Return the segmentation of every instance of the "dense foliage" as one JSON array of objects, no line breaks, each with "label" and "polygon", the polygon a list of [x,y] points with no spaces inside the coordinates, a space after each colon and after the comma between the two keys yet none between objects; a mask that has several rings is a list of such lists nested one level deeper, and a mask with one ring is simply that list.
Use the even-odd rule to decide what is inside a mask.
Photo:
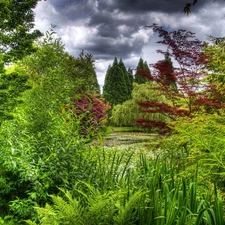
[{"label": "dense foliage", "polygon": [[97,135],[106,125],[106,122],[108,117],[107,112],[110,108],[109,104],[108,103],[104,103],[104,99],[100,98],[97,94],[92,95],[87,93],[80,93],[78,99],[74,100],[72,105],[69,108],[73,110],[74,114],[76,115],[75,120],[79,119],[80,123],[80,128],[78,128],[79,133],[83,136],[89,136],[90,138]]},{"label": "dense foliage", "polygon": [[110,103],[112,107],[118,104],[120,104],[129,99],[130,99],[131,91],[131,82],[128,75],[127,71],[125,72],[126,69],[123,64],[121,60],[118,64],[118,62],[117,58],[115,58],[112,66],[109,66],[108,70],[107,71],[103,88],[103,97]]},{"label": "dense foliage", "polygon": [[[163,157],[149,158],[141,154],[134,164],[131,152],[126,157],[115,152],[109,155],[104,155],[104,158],[99,158],[99,164],[93,163],[92,168],[98,170],[91,174],[90,180],[95,179],[95,183],[91,185],[88,183],[79,182],[71,192],[62,190],[64,196],[58,196],[52,195],[52,205],[47,204],[44,208],[36,208],[40,217],[40,224],[44,225],[51,224],[59,224],[68,223],[73,225],[78,224],[110,224],[117,225],[128,224],[132,225],[136,224],[145,225],[157,224],[155,225],[194,224],[200,225],[209,224],[224,224],[222,201],[218,196],[216,191],[211,197],[208,191],[204,190],[201,195],[198,188],[196,174],[190,179],[179,177],[179,171],[183,166],[181,161]],[[37,224],[28,220],[27,222],[32,225]]]},{"label": "dense foliage", "polygon": [[[151,120],[167,121],[168,119],[167,117],[160,113],[151,113],[153,114],[141,112],[141,108],[142,107],[138,106],[137,102],[151,100],[157,100],[162,102],[166,102],[166,100],[165,96],[158,94],[160,93],[156,90],[158,86],[156,82],[147,82],[147,80],[144,84],[140,84],[134,83],[133,88],[132,95],[132,99],[128,100],[121,104],[116,105],[113,109],[112,111],[112,115],[110,119],[111,124],[114,126],[125,126],[130,127],[135,126],[135,122],[136,118],[143,118],[147,120],[153,119]],[[148,129],[149,131],[149,126]]]},{"label": "dense foliage", "polygon": [[146,61],[144,62],[145,61],[141,58],[140,58],[137,66],[136,71],[134,78],[134,82],[135,82],[139,84],[145,83],[147,81],[151,78],[151,74],[150,70]]},{"label": "dense foliage", "polygon": [[41,36],[41,32],[37,30],[33,30],[34,24],[34,14],[33,10],[37,4],[38,0],[25,0],[27,1],[19,0],[1,0],[0,5],[0,18],[2,22],[0,25],[0,54],[3,54],[3,62],[10,62],[17,59],[21,59],[24,56],[31,53],[35,50],[33,47],[33,42],[36,38]]},{"label": "dense foliage", "polygon": [[[151,79],[157,82],[160,86],[158,90],[161,94],[165,95],[168,101],[167,103],[155,101],[147,101],[137,103],[143,108],[144,112],[155,113],[161,112],[168,116],[171,120],[175,120],[179,117],[187,117],[191,118],[199,114],[214,112],[224,107],[223,103],[224,99],[213,83],[207,82],[206,66],[208,61],[207,57],[204,53],[204,43],[196,39],[193,33],[183,30],[173,31],[169,32],[156,25],[151,26],[156,33],[157,31],[162,39],[162,41],[157,42],[167,46],[169,50],[165,51],[158,50],[158,52],[165,55],[165,60],[157,62],[154,66]],[[170,130],[166,123],[162,123],[161,121],[145,120],[139,118],[136,123],[143,127],[159,126],[160,132],[163,128],[166,131]],[[177,63],[178,67],[172,67],[170,60],[171,58]]]},{"label": "dense foliage", "polygon": [[[68,110],[74,104],[72,101],[80,99],[81,95],[77,93],[83,84],[84,91],[97,91],[96,86],[91,90],[92,80],[95,85],[96,81],[93,77],[93,73],[89,72],[90,78],[85,84],[82,74],[85,70],[90,71],[90,67],[80,68],[80,65],[86,64],[90,66],[90,56],[76,59],[71,57],[64,51],[64,47],[60,40],[54,38],[54,32],[52,31],[47,33],[43,39],[37,43],[37,51],[17,63],[20,68],[20,72],[26,75],[24,80],[19,80],[16,76],[12,77],[12,72],[5,79],[9,94],[14,101],[6,102],[7,106],[16,102],[18,94],[23,91],[27,82],[31,88],[25,92],[21,97],[23,101],[14,112],[14,118],[12,121],[4,120],[1,127],[0,138],[2,148],[0,152],[1,158],[1,165],[0,169],[1,179],[1,193],[0,216],[4,216],[18,224],[27,218],[36,218],[36,214],[32,206],[43,206],[49,199],[48,195],[58,193],[58,187],[71,188],[76,180],[81,178],[88,181],[88,174],[85,175],[82,171],[85,167],[81,164],[88,164],[85,158],[86,151],[88,155],[89,148],[85,144],[91,137],[81,136],[79,132],[83,121],[81,117],[75,117],[74,110]],[[105,106],[100,99],[93,95],[87,93],[86,97],[92,98],[93,102],[87,106],[92,112],[87,118],[93,117],[96,124],[88,124],[88,129],[94,130],[96,134],[101,124],[106,117],[105,112]],[[70,70],[78,72],[70,73]],[[21,91],[18,82],[21,86]]]},{"label": "dense foliage", "polygon": [[[0,17],[3,21],[0,32],[1,47],[0,66],[0,145],[0,224],[58,224],[94,224],[109,224],[172,225],[176,224],[215,225],[225,224],[223,207],[224,183],[224,111],[222,106],[224,99],[223,41],[205,47],[206,61],[202,43],[196,40],[192,40],[193,34],[182,30],[169,33],[156,25],[152,26],[163,38],[162,44],[170,45],[170,51],[163,52],[165,59],[155,64],[153,74],[148,70],[142,70],[142,76],[151,80],[141,84],[133,83],[132,71],[127,71],[122,61],[118,63],[116,58],[107,72],[103,94],[107,102],[99,96],[99,88],[94,67],[93,55],[82,53],[76,58],[66,53],[62,41],[56,38],[52,29],[41,39],[33,44],[33,40],[38,33],[29,33],[33,22],[33,14],[31,10],[38,1],[13,1],[2,0]],[[109,102],[113,107],[112,120],[117,125],[132,125],[133,118],[140,115],[146,116],[146,120],[168,125],[175,132],[171,136],[155,139],[136,150],[102,147],[100,138],[93,140],[105,126],[107,118],[106,112],[109,108]],[[6,70],[4,63],[16,59],[22,59]],[[174,68],[171,58],[175,58],[179,61],[181,68]],[[18,41],[15,47],[9,40]],[[212,71],[207,77],[205,68]],[[138,111],[146,103],[146,110]],[[217,68],[217,61],[221,63]]]}]

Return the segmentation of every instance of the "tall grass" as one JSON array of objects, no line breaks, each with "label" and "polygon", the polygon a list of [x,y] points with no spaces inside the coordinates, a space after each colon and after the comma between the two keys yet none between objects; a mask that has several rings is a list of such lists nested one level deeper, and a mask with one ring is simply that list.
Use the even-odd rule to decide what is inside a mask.
[{"label": "tall grass", "polygon": [[[52,196],[53,202],[51,206],[47,205],[45,209],[41,208],[37,208],[40,218],[40,224],[46,225],[55,223],[48,221],[49,215],[53,215],[58,224],[105,224],[126,225],[130,224],[149,225],[180,225],[191,224],[199,225],[224,224],[224,217],[222,200],[218,195],[216,190],[211,193],[206,190],[203,194],[199,192],[198,175],[197,169],[191,178],[189,178],[180,175],[180,162],[172,157],[167,158],[160,156],[154,158],[147,158],[145,154],[140,154],[138,158],[134,157],[134,153],[121,152],[119,151],[107,152],[98,148],[98,152],[93,151],[94,159],[92,157],[92,165],[88,182],[78,182],[75,186],[74,190],[71,191],[72,195],[68,199],[68,192],[63,191],[64,195],[60,197]],[[80,216],[78,217],[83,219],[75,222],[69,222],[68,211]],[[62,201],[68,208],[60,209],[59,204],[63,206]],[[30,221],[29,224],[35,224]],[[65,212],[61,210],[68,210]],[[74,202],[76,203],[74,208]]]}]

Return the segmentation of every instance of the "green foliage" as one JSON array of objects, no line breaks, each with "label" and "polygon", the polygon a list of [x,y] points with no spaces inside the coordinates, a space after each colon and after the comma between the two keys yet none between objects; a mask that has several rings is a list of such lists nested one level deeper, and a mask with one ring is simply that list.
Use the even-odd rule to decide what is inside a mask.
[{"label": "green foliage", "polygon": [[[121,58],[118,65],[121,69],[122,69],[125,80],[126,85],[128,90],[128,94],[127,98],[130,99],[131,97],[131,95],[133,87],[133,81],[132,77],[133,78],[131,74],[130,75],[130,71],[127,70]],[[122,77],[122,74],[121,75]]]},{"label": "green foliage", "polygon": [[[25,58],[19,65],[22,73],[27,74],[29,78],[29,83],[33,88],[23,93],[23,103],[17,109],[14,114],[14,120],[10,121],[4,121],[1,126],[0,135],[1,150],[0,151],[0,181],[1,187],[0,216],[10,215],[11,219],[18,221],[14,224],[20,224],[21,220],[32,218],[35,220],[36,214],[32,206],[44,206],[49,199],[49,194],[58,194],[58,187],[70,189],[77,179],[82,180],[88,180],[88,175],[85,171],[90,164],[84,157],[89,154],[89,148],[86,144],[88,137],[80,137],[79,130],[81,122],[80,117],[74,118],[74,112],[71,110],[66,110],[64,107],[72,105],[71,100],[80,97],[75,93],[79,88],[79,84],[82,84],[82,79],[79,79],[79,70],[76,79],[69,72],[69,68],[64,66],[62,59],[70,59],[67,53],[64,52],[64,48],[60,40],[54,38],[54,32],[48,32],[46,36],[39,44],[38,50],[33,54]],[[8,89],[15,92],[9,92],[12,96],[13,101],[18,100],[15,98],[23,86],[23,77],[18,78],[9,73],[4,79],[13,78]]]},{"label": "green foliage", "polygon": [[[216,114],[211,115],[202,115],[198,117],[188,120],[179,120],[173,127],[175,128],[176,134],[172,136],[171,142],[175,142],[168,151],[177,151],[178,147],[182,153],[188,155],[187,167],[189,167],[194,163],[198,162],[199,168],[199,173],[203,180],[208,180],[216,184],[220,189],[225,190],[225,183],[224,174],[225,170],[224,159],[225,158],[224,151],[225,144],[224,139],[225,132],[224,127],[225,122],[224,117]],[[167,144],[169,145],[169,141]]]},{"label": "green foliage", "polygon": [[30,88],[27,84],[27,79],[29,78],[25,75],[22,75],[17,72],[11,72],[13,73],[5,74],[0,74],[0,124],[5,120],[14,118],[13,117],[13,111],[16,106],[20,103],[22,102],[21,96],[24,91]]},{"label": "green foliage", "polygon": [[136,104],[138,102],[146,101],[151,100],[157,100],[162,102],[166,101],[164,96],[160,95],[158,91],[156,90],[157,84],[153,82],[147,82],[144,84],[140,84],[134,83],[132,94],[132,99],[126,101],[122,104],[117,105],[113,108],[112,112],[112,116],[110,119],[112,125],[117,126],[134,126],[134,120],[138,118],[143,118],[157,120],[165,121],[168,119],[163,114],[159,113],[145,113],[141,112],[141,107]]},{"label": "green foliage", "polygon": [[118,104],[122,103],[130,98],[130,81],[129,81],[127,72],[125,73],[122,63],[118,64],[117,59],[116,57],[114,60],[113,66],[109,66],[108,70],[107,71],[103,88],[103,97],[104,97],[106,101],[110,103],[112,107]]},{"label": "green foliage", "polygon": [[37,30],[32,30],[34,26],[34,14],[33,10],[37,4],[38,0],[21,1],[22,0],[11,0],[9,1],[5,0],[1,0],[0,5],[0,17],[2,22],[0,25],[0,38],[1,42],[0,47],[0,52],[3,53],[3,61],[8,62],[13,61],[17,59],[21,59],[24,56],[34,51],[33,42],[36,38],[41,36],[41,32]]},{"label": "green foliage", "polygon": [[[82,80],[82,82],[80,86],[81,89],[86,91],[89,92],[95,92],[100,93],[100,89],[97,78],[95,70],[94,65],[93,55],[89,54],[84,54],[84,51],[82,51],[79,56],[78,58],[74,59],[73,58],[75,70],[76,71],[74,75],[75,79],[79,79],[78,78]],[[70,69],[69,70],[70,73],[74,70]]]},{"label": "green foliage", "polygon": [[48,194],[52,194],[57,192],[57,187],[70,188],[73,183],[76,179],[87,179],[88,174],[82,172],[86,168],[80,165],[85,163],[83,157],[87,146],[84,145],[84,141],[80,139],[77,128],[78,124],[72,121],[73,114],[68,112],[65,114],[56,116],[51,115],[51,120],[45,130],[40,131],[36,134],[28,130],[29,126],[22,115],[17,119],[10,123],[6,122],[2,125],[1,134],[1,142],[2,150],[0,151],[1,157],[1,167],[0,171],[1,175],[6,180],[2,180],[2,185],[1,202],[1,212],[8,208],[19,218],[27,219],[36,216],[30,205],[44,205],[48,199]]},{"label": "green foliage", "polygon": [[[221,200],[218,196],[216,190],[211,197],[206,189],[203,195],[199,194],[197,186],[197,173],[190,179],[179,176],[179,161],[169,158],[163,158],[147,159],[145,155],[140,155],[140,159],[135,162],[131,162],[133,167],[127,166],[123,174],[123,182],[113,185],[108,184],[108,190],[97,185],[96,188],[87,183],[78,183],[73,193],[75,197],[67,191],[63,191],[64,195],[63,197],[52,195],[53,204],[44,206],[46,208],[36,208],[40,217],[40,224],[81,224],[93,225],[96,224],[113,224],[117,225],[134,224],[146,225],[154,224],[158,225],[169,224],[196,224],[200,225],[207,224],[223,224],[224,222]],[[105,172],[112,171],[112,168],[122,168],[124,161],[117,161],[116,154],[110,168],[105,167],[99,175],[104,176]],[[104,157],[100,160],[103,162],[108,157]],[[112,172],[111,177],[115,177]],[[27,223],[32,224],[31,220]]]}]

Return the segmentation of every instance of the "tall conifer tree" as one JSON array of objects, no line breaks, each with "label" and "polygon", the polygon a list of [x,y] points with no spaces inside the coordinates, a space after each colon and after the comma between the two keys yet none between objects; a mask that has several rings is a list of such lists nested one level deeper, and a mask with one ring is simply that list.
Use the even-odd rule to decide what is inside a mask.
[{"label": "tall conifer tree", "polygon": [[128,75],[130,87],[131,93],[133,90],[133,84],[134,80],[133,71],[131,68],[128,68]]},{"label": "tall conifer tree", "polygon": [[122,69],[123,73],[123,74],[120,75],[123,76],[124,76],[126,84],[128,91],[127,99],[130,99],[131,97],[132,87],[132,83],[130,82],[132,82],[129,77],[129,74],[122,60],[121,58],[118,65]]},{"label": "tall conifer tree", "polygon": [[128,96],[129,91],[128,90],[128,86],[125,78],[124,73],[120,66],[119,66],[117,58],[115,58],[112,66],[109,66],[108,70],[107,71],[103,88],[103,96],[106,100],[106,101],[110,102],[110,103],[112,107],[115,105],[120,104],[129,99]]},{"label": "tall conifer tree", "polygon": [[146,79],[146,77],[150,77],[151,75],[150,70],[146,61],[144,62],[142,58],[140,58],[138,65],[136,70],[135,77],[134,81],[139,84],[145,83],[148,79]]}]

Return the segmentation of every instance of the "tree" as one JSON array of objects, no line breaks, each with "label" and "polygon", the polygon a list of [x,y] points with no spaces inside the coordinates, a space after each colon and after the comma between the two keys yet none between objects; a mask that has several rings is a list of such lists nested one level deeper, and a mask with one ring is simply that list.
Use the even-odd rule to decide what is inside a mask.
[{"label": "tree", "polygon": [[29,126],[29,129],[36,133],[41,132],[47,129],[52,114],[56,113],[57,114],[65,107],[71,106],[76,99],[80,97],[80,93],[86,92],[95,94],[94,93],[98,92],[96,83],[97,83],[91,55],[86,55],[82,52],[78,59],[71,56],[65,51],[64,46],[61,40],[55,37],[55,32],[51,30],[45,33],[45,35],[43,39],[37,42],[37,51],[34,53],[26,57],[21,61],[21,65],[24,69],[24,73],[30,77],[29,81],[33,88],[26,96],[26,114],[31,121],[32,126]]},{"label": "tree", "polygon": [[129,73],[126,68],[121,58],[118,65],[121,69],[122,69],[125,80],[128,90],[128,98],[131,98],[132,86],[133,81],[130,76]]},{"label": "tree", "polygon": [[127,80],[129,79],[125,79],[125,76],[123,71],[119,66],[117,58],[115,57],[112,67],[110,65],[107,71],[103,88],[103,96],[107,102],[108,101],[111,105],[112,107],[115,105],[120,104],[129,99],[130,98],[129,93],[129,87],[127,83]]},{"label": "tree", "polygon": [[24,56],[34,51],[33,42],[36,38],[41,36],[41,32],[37,30],[33,30],[34,24],[34,14],[33,10],[37,4],[38,0],[25,0],[27,1],[19,0],[2,0],[0,4],[1,7],[0,12],[0,18],[2,22],[0,25],[0,51],[3,55],[3,61],[8,62],[13,61],[17,59],[21,59]]},{"label": "tree", "polygon": [[135,82],[139,84],[144,83],[147,81],[147,77],[148,79],[151,75],[150,70],[148,66],[146,61],[144,62],[142,58],[140,58],[136,70],[134,81]]},{"label": "tree", "polygon": [[130,85],[130,89],[132,93],[133,88],[133,84],[134,80],[133,71],[131,68],[128,68],[128,76]]},{"label": "tree", "polygon": [[140,118],[163,121],[168,121],[168,118],[164,115],[160,113],[147,113],[141,112],[141,107],[135,102],[141,102],[149,100],[156,100],[157,98],[157,101],[165,102],[166,100],[165,96],[160,95],[160,93],[157,89],[158,85],[156,82],[151,82],[147,81],[146,83],[142,84],[140,84],[134,83],[134,85],[132,93],[132,99],[130,99],[121,104],[116,105],[113,109],[112,112],[111,120],[110,121],[113,126],[122,126],[129,127],[135,126],[135,119]]},{"label": "tree", "polygon": [[74,66],[76,69],[76,75],[79,70],[79,75],[82,80],[83,86],[82,84],[81,89],[85,90],[89,92],[93,91],[96,92],[100,93],[100,89],[97,78],[94,66],[93,54],[84,54],[84,51],[82,51],[79,55],[79,57],[75,61]]},{"label": "tree", "polygon": [[0,110],[0,123],[7,119],[13,119],[13,110],[18,104],[22,102],[21,97],[22,92],[28,89],[27,81],[28,77],[24,75],[22,71],[16,70],[12,70],[9,74],[9,72],[5,70],[5,63],[14,62],[18,59],[20,59],[28,54],[35,51],[35,49],[33,45],[33,41],[37,38],[41,36],[41,32],[36,30],[32,30],[34,26],[34,12],[31,10],[37,5],[37,0],[28,0],[24,1],[18,0],[0,0],[0,21],[1,19],[0,28],[0,103],[1,101]]},{"label": "tree", "polygon": [[[152,75],[153,79],[160,85],[160,92],[167,97],[169,103],[163,103],[156,101],[147,101],[138,103],[143,109],[146,112],[153,113],[160,112],[168,116],[172,120],[176,120],[177,117],[187,117],[191,118],[200,113],[207,112],[206,107],[224,107],[223,104],[213,105],[212,102],[214,99],[211,94],[213,90],[213,87],[206,83],[204,79],[207,75],[204,70],[205,70],[207,62],[207,58],[202,47],[206,46],[200,41],[196,39],[193,33],[183,30],[169,32],[155,24],[152,27],[154,32],[158,32],[162,40],[158,42],[168,47],[168,51],[157,50],[158,52],[164,54],[167,60],[157,62],[154,66],[154,69]],[[148,127],[157,126],[162,129],[167,127],[167,123],[157,123],[157,121],[139,120],[136,122],[143,127],[150,126]],[[168,57],[170,57],[175,61],[178,66],[172,70]],[[177,83],[177,89],[170,85],[172,83]]]}]

